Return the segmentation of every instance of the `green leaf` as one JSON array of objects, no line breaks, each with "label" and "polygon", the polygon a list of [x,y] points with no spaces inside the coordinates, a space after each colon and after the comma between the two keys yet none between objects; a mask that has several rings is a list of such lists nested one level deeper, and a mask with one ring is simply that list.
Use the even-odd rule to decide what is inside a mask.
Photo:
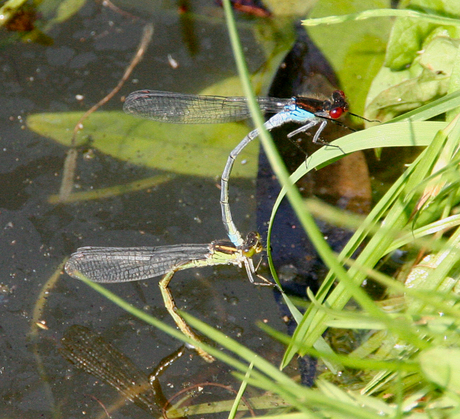
[{"label": "green leaf", "polygon": [[[84,129],[80,131],[77,137],[77,145],[87,144],[115,158],[146,167],[188,175],[212,177],[220,176],[229,153],[249,131],[247,126],[243,124],[177,125],[141,120],[117,111],[111,112],[98,112],[90,116],[84,123]],[[66,146],[70,146],[73,128],[81,117],[82,113],[68,112],[70,113],[47,113],[30,115],[27,119],[27,124],[30,129],[39,134],[48,137]],[[235,164],[234,176],[250,178],[255,177],[258,159],[258,145],[255,141],[244,150],[241,157]]]},{"label": "green leaf", "polygon": [[371,119],[375,118],[384,121],[388,120],[399,114],[415,109],[446,94],[449,86],[450,78],[459,47],[459,41],[440,36],[432,39],[414,61],[410,68],[400,71],[394,71],[386,66],[382,68],[374,81],[368,96],[368,103],[366,111],[366,116]]},{"label": "green leaf", "polygon": [[425,38],[435,26],[431,23],[414,19],[404,18],[399,18],[396,22],[391,34],[389,42],[385,61],[385,65],[392,70],[402,70],[412,63],[412,62],[416,57],[417,51],[420,51]]},{"label": "green leaf", "polygon": [[37,9],[44,19],[46,23],[44,31],[47,31],[56,25],[65,22],[71,18],[86,4],[86,0],[45,0],[40,2]]},{"label": "green leaf", "polygon": [[460,390],[460,349],[436,347],[422,352],[419,358],[421,368],[425,376],[431,381],[441,387],[446,388],[458,394]]},{"label": "green leaf", "polygon": [[[340,80],[340,86],[345,92],[352,107],[352,111],[362,115],[368,89],[384,61],[386,45],[391,28],[391,18],[385,17],[375,19],[355,21],[349,21],[334,25],[323,25],[308,28],[308,33],[333,67]],[[389,8],[389,0],[369,0],[365,1],[347,0],[338,1],[334,0],[319,1],[309,16],[311,18],[334,15],[345,15],[371,9]]]},{"label": "green leaf", "polygon": [[264,2],[270,10],[277,19],[281,17],[288,17],[292,18],[294,16],[304,17],[311,5],[315,1],[309,0],[305,1],[293,0],[285,0],[281,1],[277,0],[267,0]]},{"label": "green leaf", "polygon": [[460,26],[438,24],[435,18],[441,16],[460,16],[459,1],[421,0],[411,0],[409,8],[420,10],[422,14],[416,18],[401,17],[397,19],[392,30],[387,49],[385,63],[373,82],[367,98],[365,117],[387,121],[400,114],[417,108],[448,93],[451,75],[459,49]]},{"label": "green leaf", "polygon": [[[458,37],[457,28],[446,26],[440,27],[436,24],[418,19],[402,18],[398,18],[396,21],[390,37],[385,61],[385,65],[393,70],[402,70],[411,64],[417,56],[420,51],[424,49],[424,45],[430,34],[434,30],[438,35],[437,36]],[[439,0],[412,0],[409,8],[423,11],[428,14],[433,14],[453,16],[460,16],[460,2],[453,0],[443,1]],[[441,36],[440,31],[445,32],[445,34]],[[452,31],[449,35],[446,33]]]},{"label": "green leaf", "polygon": [[55,19],[55,23],[60,23],[64,22],[69,19],[81,9],[85,4],[87,0],[66,0],[60,2]]}]

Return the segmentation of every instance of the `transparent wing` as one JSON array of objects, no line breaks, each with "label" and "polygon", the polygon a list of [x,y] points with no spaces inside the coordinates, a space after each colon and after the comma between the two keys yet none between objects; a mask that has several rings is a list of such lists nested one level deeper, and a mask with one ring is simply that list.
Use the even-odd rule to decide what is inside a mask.
[{"label": "transparent wing", "polygon": [[[126,113],[160,122],[179,123],[221,123],[239,121],[249,118],[250,114],[245,97],[230,97],[195,95],[158,91],[147,90],[132,92],[126,99],[123,108]],[[264,112],[275,113],[282,111],[286,105],[290,103],[291,99],[263,98],[258,98],[259,106]]]},{"label": "transparent wing", "polygon": [[172,246],[119,248],[113,247],[86,247],[80,248],[72,254],[65,267],[66,272],[72,277],[76,276],[77,270],[95,282],[116,283],[143,280],[163,275],[172,269],[193,261],[206,259],[209,253],[209,244],[185,244]]}]

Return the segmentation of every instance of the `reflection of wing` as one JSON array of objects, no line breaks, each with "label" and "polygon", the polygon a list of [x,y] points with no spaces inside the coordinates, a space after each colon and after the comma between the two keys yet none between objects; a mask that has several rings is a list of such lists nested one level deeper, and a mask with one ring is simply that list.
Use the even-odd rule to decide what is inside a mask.
[{"label": "reflection of wing", "polygon": [[160,407],[165,405],[166,400],[156,379],[156,388],[152,387],[146,374],[141,371],[123,354],[93,331],[83,326],[73,325],[68,329],[61,340],[62,346],[60,350],[61,355],[81,369],[113,387],[129,400],[141,408],[160,417]]}]

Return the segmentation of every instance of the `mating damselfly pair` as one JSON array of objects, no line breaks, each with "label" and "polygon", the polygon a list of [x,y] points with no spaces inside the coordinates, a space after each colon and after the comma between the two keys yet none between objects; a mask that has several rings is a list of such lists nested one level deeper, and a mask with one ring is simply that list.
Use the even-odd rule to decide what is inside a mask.
[{"label": "mating damselfly pair", "polygon": [[[250,282],[267,285],[268,281],[256,282],[257,273],[251,257],[263,250],[258,233],[251,233],[244,239],[234,224],[230,209],[228,184],[235,159],[248,144],[259,135],[259,129],[254,129],[231,151],[224,168],[221,179],[221,192],[220,201],[223,223],[231,242],[214,241],[209,244],[183,244],[170,246],[122,248],[100,247],[86,247],[78,249],[71,257],[66,265],[66,271],[72,278],[82,274],[94,282],[116,283],[143,280],[163,275],[160,286],[165,306],[181,331],[196,342],[198,338],[177,312],[172,295],[168,286],[175,272],[196,267],[223,265],[234,265],[245,268]],[[223,123],[243,120],[250,117],[246,98],[196,95],[144,90],[131,93],[126,99],[124,109],[126,113],[160,122],[179,123]],[[334,91],[330,99],[322,100],[304,97],[294,97],[290,99],[266,98],[258,98],[258,104],[262,111],[275,114],[263,124],[268,131],[290,122],[304,124],[288,136],[292,136],[319,125],[312,142],[319,142],[321,134],[329,120],[335,120],[348,111],[348,104],[342,91]],[[212,360],[211,356],[198,349],[201,356],[208,361]]]}]

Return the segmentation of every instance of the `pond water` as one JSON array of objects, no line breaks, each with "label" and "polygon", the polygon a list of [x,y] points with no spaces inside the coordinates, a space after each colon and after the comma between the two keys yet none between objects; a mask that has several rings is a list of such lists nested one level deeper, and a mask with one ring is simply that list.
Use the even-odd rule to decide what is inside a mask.
[{"label": "pond water", "polygon": [[[220,218],[218,179],[215,174],[205,177],[180,174],[169,181],[149,189],[108,198],[65,204],[50,204],[49,197],[59,192],[67,147],[28,129],[26,121],[31,114],[77,111],[83,112],[107,94],[117,83],[136,50],[144,23],[89,1],[76,15],[51,30],[52,46],[10,40],[11,34],[2,33],[0,117],[1,168],[0,221],[1,230],[0,277],[1,292],[0,299],[0,399],[2,417],[96,417],[102,410],[93,397],[108,405],[119,396],[112,388],[77,370],[59,354],[60,340],[70,325],[79,324],[101,333],[137,365],[146,370],[180,346],[179,342],[129,315],[84,285],[62,273],[40,299],[45,284],[59,270],[64,259],[79,247],[87,245],[120,246],[162,245],[184,243],[206,243],[226,236]],[[236,73],[221,10],[209,2],[197,2],[193,11],[201,18],[187,19],[177,11],[177,3],[159,2],[133,12],[154,23],[153,39],[143,60],[117,96],[104,107],[103,111],[121,111],[121,95],[143,88],[184,92],[195,92]],[[270,288],[250,286],[243,271],[230,266],[181,272],[173,279],[172,290],[179,306],[276,363],[283,348],[264,335],[255,324],[261,320],[284,331]],[[82,191],[123,184],[164,173],[109,156],[92,147],[90,137],[78,159],[77,186]],[[209,366],[190,350],[163,375],[164,391],[169,396],[191,383],[207,382],[236,383],[226,366],[217,362]],[[131,283],[107,287],[133,304],[172,324],[163,304],[155,278],[136,286]],[[255,228],[254,178],[232,179],[231,192],[236,202],[234,217],[243,232]],[[252,67],[257,68],[263,60],[261,52],[254,42],[251,27],[257,19],[244,17],[241,23],[241,32]],[[141,410],[127,403],[114,417],[149,417]],[[194,162],[175,162],[178,166]],[[69,137],[74,126],[68,126]]]}]

